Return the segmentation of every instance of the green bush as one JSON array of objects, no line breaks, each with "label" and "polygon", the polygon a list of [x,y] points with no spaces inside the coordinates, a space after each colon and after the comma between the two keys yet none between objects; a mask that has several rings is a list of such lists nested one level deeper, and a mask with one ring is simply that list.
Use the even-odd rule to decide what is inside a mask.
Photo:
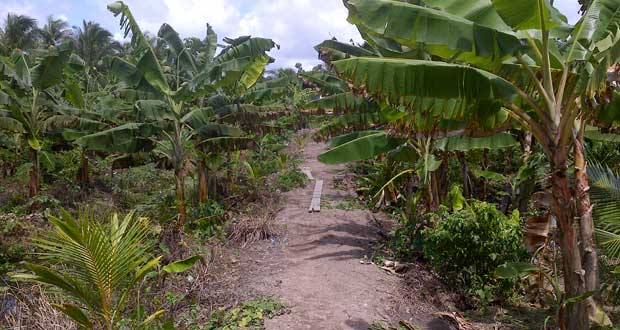
[{"label": "green bush", "polygon": [[516,209],[509,217],[503,214],[492,204],[474,200],[464,209],[450,214],[445,208],[432,216],[436,222],[435,228],[428,228],[423,231],[424,239],[424,254],[429,259],[436,270],[449,284],[462,289],[465,293],[477,295],[487,302],[489,289],[499,294],[507,292],[514,287],[515,282],[494,280],[493,272],[501,264],[520,260],[524,255],[519,214]]},{"label": "green bush", "polygon": [[303,173],[295,169],[286,171],[278,176],[276,180],[276,187],[283,191],[289,191],[307,185],[308,181],[308,177]]},{"label": "green bush", "polygon": [[264,321],[265,317],[270,318],[284,313],[286,310],[285,306],[280,302],[269,298],[262,298],[260,299],[250,300],[231,310],[218,310],[212,313],[210,320],[204,327],[205,330],[233,330],[240,329],[255,330],[264,329]]},{"label": "green bush", "polygon": [[208,200],[207,202],[196,207],[190,209],[190,219],[189,227],[196,237],[201,239],[205,239],[216,236],[223,240],[225,237],[225,233],[224,229],[225,225],[225,221],[226,208],[214,200]]}]

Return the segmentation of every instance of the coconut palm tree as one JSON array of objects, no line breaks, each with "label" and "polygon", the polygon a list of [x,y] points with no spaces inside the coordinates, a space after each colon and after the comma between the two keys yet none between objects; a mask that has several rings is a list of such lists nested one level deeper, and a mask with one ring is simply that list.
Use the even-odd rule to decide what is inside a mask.
[{"label": "coconut palm tree", "polygon": [[[46,236],[36,240],[35,244],[41,250],[41,255],[57,265],[52,268],[47,266],[27,263],[25,267],[32,273],[13,274],[13,279],[32,281],[53,287],[65,295],[65,301],[61,304],[53,304],[54,308],[65,314],[75,322],[79,329],[119,329],[119,323],[123,320],[127,305],[134,302],[132,297],[141,281],[151,272],[156,272],[163,257],[152,257],[153,243],[148,241],[149,224],[147,219],[138,217],[132,212],[120,219],[115,213],[108,223],[84,213],[76,219],[63,209],[59,217],[49,216],[55,229]],[[166,265],[161,269],[168,273],[179,273],[189,269],[201,259],[198,255],[193,257]],[[164,310],[158,310],[143,320],[141,315],[132,321],[142,322],[137,328],[141,329],[164,313]]]},{"label": "coconut palm tree", "polygon": [[6,17],[0,38],[2,46],[3,54],[9,54],[14,49],[18,49],[27,50],[32,48],[35,44],[36,38],[37,22],[34,18],[24,15],[20,15],[12,13],[8,13]]},{"label": "coconut palm tree", "polygon": [[99,62],[107,55],[113,55],[121,50],[120,44],[116,41],[114,41],[112,33],[100,26],[100,24],[92,21],[83,21],[82,27],[74,27],[76,44],[76,53],[85,61],[87,69],[99,66]]},{"label": "coconut palm tree", "polygon": [[64,39],[70,36],[71,31],[67,22],[61,19],[56,19],[51,15],[47,17],[46,24],[41,28],[37,29],[37,35],[39,36],[40,40],[44,46],[55,46]]}]

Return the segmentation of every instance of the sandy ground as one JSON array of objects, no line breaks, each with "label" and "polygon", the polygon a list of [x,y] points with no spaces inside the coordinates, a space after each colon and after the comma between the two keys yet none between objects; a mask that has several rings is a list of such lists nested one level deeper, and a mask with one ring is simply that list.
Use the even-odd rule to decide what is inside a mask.
[{"label": "sandy ground", "polygon": [[[401,310],[412,310],[411,314],[416,315],[416,306],[403,306],[398,303],[406,300],[399,296],[402,291],[402,278],[386,273],[377,266],[359,263],[365,256],[370,254],[370,247],[378,238],[377,230],[372,224],[373,214],[366,210],[345,210],[323,207],[320,213],[307,213],[316,181],[312,180],[306,188],[287,193],[285,207],[278,213],[277,220],[285,229],[286,234],[281,240],[280,249],[274,249],[257,262],[270,265],[270,271],[252,277],[260,283],[260,290],[265,294],[279,298],[289,306],[291,312],[266,321],[266,330],[295,329],[367,329],[375,321],[393,321],[402,315]],[[354,197],[353,192],[334,189],[334,176],[344,172],[346,167],[327,165],[318,162],[317,156],[327,148],[324,144],[311,142],[304,150],[305,161],[302,167],[310,167],[315,179],[324,179],[322,205],[333,205]],[[423,329],[448,329],[427,314],[411,322]]]},{"label": "sandy ground", "polygon": [[[287,266],[282,273],[276,274],[281,283],[276,293],[291,309],[290,313],[266,322],[266,329],[366,329],[374,321],[389,318],[386,309],[390,304],[390,292],[395,291],[398,279],[387,275],[379,268],[359,263],[368,252],[369,245],[375,238],[375,232],[369,223],[371,216],[368,211],[356,210],[347,211],[323,207],[320,213],[307,213],[315,184],[313,180],[304,190],[292,192],[288,197],[286,206],[278,215],[277,220],[285,224],[287,229],[287,242],[284,254]],[[317,155],[324,150],[325,146],[317,143],[309,143],[304,152],[306,159],[303,165],[310,168],[315,179],[324,179],[322,204],[352,197],[346,192],[333,189],[333,178],[343,167],[326,165],[317,161]]]}]

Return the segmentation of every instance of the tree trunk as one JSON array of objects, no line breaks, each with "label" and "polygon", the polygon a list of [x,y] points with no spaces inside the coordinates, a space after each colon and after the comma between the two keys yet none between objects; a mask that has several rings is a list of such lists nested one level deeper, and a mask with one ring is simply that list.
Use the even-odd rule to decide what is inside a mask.
[{"label": "tree trunk", "polygon": [[176,173],[175,178],[176,176],[176,195],[178,214],[177,222],[175,225],[176,229],[182,231],[185,224],[186,218],[186,212],[185,189],[185,177],[184,173]]},{"label": "tree trunk", "polygon": [[[488,147],[483,150],[483,160],[482,167],[484,171],[487,171],[490,163],[490,158],[489,151]],[[482,177],[482,199],[486,201],[488,189],[488,181],[486,178]]]},{"label": "tree trunk", "polygon": [[580,218],[581,244],[584,271],[586,271],[585,278],[585,282],[586,290],[597,292],[600,286],[598,275],[598,260],[594,236],[594,223],[592,215],[592,208],[589,193],[589,183],[587,175],[587,164],[584,153],[583,136],[583,130],[577,138],[575,142],[574,154],[575,162],[575,186],[577,198],[577,211]]},{"label": "tree trunk", "polygon": [[[564,284],[565,298],[570,298],[578,296],[586,292],[584,277],[579,247],[578,244],[575,218],[573,193],[569,185],[565,163],[563,164],[553,164],[553,173],[551,179],[552,191],[556,204],[554,208],[554,212],[559,228],[559,238],[562,255],[562,260]],[[566,306],[564,314],[564,320],[567,325],[569,330],[578,330],[589,329],[589,320],[585,301],[581,301]]]},{"label": "tree trunk", "polygon": [[530,132],[526,132],[524,136],[524,138],[522,142],[523,156],[523,163],[527,163],[532,153],[532,133]]},{"label": "tree trunk", "polygon": [[432,211],[435,212],[439,209],[439,205],[440,205],[442,201],[440,192],[441,192],[440,176],[439,175],[438,171],[435,171],[430,173],[433,197]]},{"label": "tree trunk", "polygon": [[461,166],[461,170],[463,181],[463,193],[466,198],[472,198],[472,191],[470,183],[469,171],[467,161],[464,152],[460,151],[457,151],[457,156],[460,162]]},{"label": "tree trunk", "polygon": [[202,157],[198,163],[198,198],[199,204],[207,203],[208,198],[208,182],[206,161]]},{"label": "tree trunk", "polygon": [[596,300],[600,301],[600,280],[598,276],[598,257],[595,242],[595,227],[592,214],[592,207],[589,192],[590,188],[587,173],[587,163],[585,158],[583,129],[581,129],[575,140],[574,154],[575,164],[575,193],[577,197],[577,214],[580,220],[581,247],[581,251],[583,266],[585,273],[585,291],[594,292],[596,299],[591,297],[586,300],[589,318],[593,321],[605,325],[610,322],[607,316]]},{"label": "tree trunk", "polygon": [[80,163],[80,167],[78,171],[77,179],[81,186],[84,187],[88,185],[90,180],[89,179],[89,162],[86,152],[87,154],[86,150],[82,150],[81,155]]},{"label": "tree trunk", "polygon": [[39,156],[37,150],[31,149],[30,158],[31,156],[31,161],[32,165],[29,172],[29,196],[30,198],[34,197],[38,195],[40,191],[40,173]]}]

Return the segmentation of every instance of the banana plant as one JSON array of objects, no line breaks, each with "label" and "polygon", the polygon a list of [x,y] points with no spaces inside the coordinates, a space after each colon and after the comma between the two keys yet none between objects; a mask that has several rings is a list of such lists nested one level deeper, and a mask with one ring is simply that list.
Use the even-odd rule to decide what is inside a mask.
[{"label": "banana plant", "polygon": [[6,82],[0,82],[0,128],[23,136],[23,140],[27,141],[30,157],[30,164],[28,189],[30,198],[40,193],[40,154],[42,147],[42,141],[50,128],[49,121],[54,115],[54,88],[62,82],[64,72],[70,62],[72,51],[72,42],[67,42],[57,47],[51,47],[44,56],[39,59],[34,65],[30,64],[27,58],[23,53],[16,51],[9,57],[0,58],[0,72],[7,78]]},{"label": "banana plant", "polygon": [[[505,147],[517,143],[510,134],[503,135],[494,133],[511,125],[503,111],[495,111],[492,104],[479,104],[471,107],[487,107],[491,109],[489,115],[479,116],[472,115],[464,102],[446,102],[440,99],[404,98],[390,102],[368,95],[362,90],[348,85],[342,79],[330,74],[320,73],[304,77],[323,91],[323,97],[306,104],[307,109],[320,108],[331,109],[334,116],[330,122],[319,129],[316,137],[326,137],[352,130],[358,132],[336,138],[332,142],[332,149],[319,157],[321,161],[331,163],[359,160],[371,158],[383,153],[411,154],[406,158],[411,168],[399,173],[387,182],[377,193],[383,196],[386,188],[393,188],[395,180],[406,175],[418,175],[421,193],[416,200],[425,200],[427,210],[433,211],[441,201],[441,195],[438,189],[441,178],[435,173],[443,162],[435,157],[439,151],[454,151],[446,143],[450,140],[457,148],[460,140],[461,148],[471,150],[477,145],[498,148]],[[362,54],[366,56],[383,56],[378,47],[371,50],[358,46],[340,43],[333,40],[328,40],[316,46],[321,58],[330,66],[334,60],[352,58]],[[503,146],[495,142],[503,137],[509,138],[511,144]],[[410,52],[413,57],[424,57],[422,52]],[[368,43],[363,46],[370,47]]]},{"label": "banana plant", "polygon": [[194,131],[200,127],[191,127],[190,122],[204,122],[211,110],[203,106],[203,98],[231,85],[249,86],[253,84],[269,61],[265,52],[275,47],[275,43],[269,39],[245,37],[224,40],[229,44],[215,57],[217,36],[209,26],[207,37],[200,53],[196,59],[192,55],[192,51],[186,47],[172,27],[166,24],[162,25],[158,35],[166,45],[167,57],[161,61],[157,57],[150,42],[143,33],[128,6],[120,1],[109,4],[108,9],[116,16],[120,16],[120,25],[126,37],[131,34],[132,51],[128,59],[116,57],[111,59],[110,66],[112,74],[127,85],[149,98],[137,101],[135,108],[141,121],[130,123],[78,139],[80,144],[114,148],[113,144],[119,140],[119,133],[130,139],[123,144],[127,151],[159,136],[160,154],[168,158],[174,169],[176,181],[176,196],[178,216],[171,228],[172,240],[178,242],[186,220],[185,180],[191,159],[187,141],[195,135]]},{"label": "banana plant", "polygon": [[[374,47],[391,51],[392,55],[381,57],[355,57],[331,63],[338,73],[364,92],[390,103],[399,103],[403,98],[438,99],[447,102],[463,102],[462,110],[473,118],[484,118],[493,113],[504,113],[521,129],[531,133],[538,142],[551,165],[552,171],[549,194],[553,201],[552,211],[559,224],[565,287],[569,298],[598,290],[596,250],[593,237],[594,228],[587,196],[588,187],[581,137],[587,122],[596,120],[596,102],[588,102],[607,89],[607,70],[620,59],[620,34],[617,28],[620,11],[620,3],[614,0],[594,0],[575,27],[568,25],[564,16],[546,0],[511,1],[507,0],[479,0],[474,3],[453,1],[424,0],[416,4],[384,0],[349,0],[344,2],[349,12],[348,21],[357,26],[367,43]],[[589,329],[590,317],[599,310],[591,297],[568,306],[566,325],[568,329]],[[575,193],[569,186],[570,151],[574,153],[577,183]],[[422,49],[431,56],[426,59],[411,59],[411,50]],[[576,217],[580,217],[580,232],[575,231]],[[438,117],[431,117],[438,124]]]}]

